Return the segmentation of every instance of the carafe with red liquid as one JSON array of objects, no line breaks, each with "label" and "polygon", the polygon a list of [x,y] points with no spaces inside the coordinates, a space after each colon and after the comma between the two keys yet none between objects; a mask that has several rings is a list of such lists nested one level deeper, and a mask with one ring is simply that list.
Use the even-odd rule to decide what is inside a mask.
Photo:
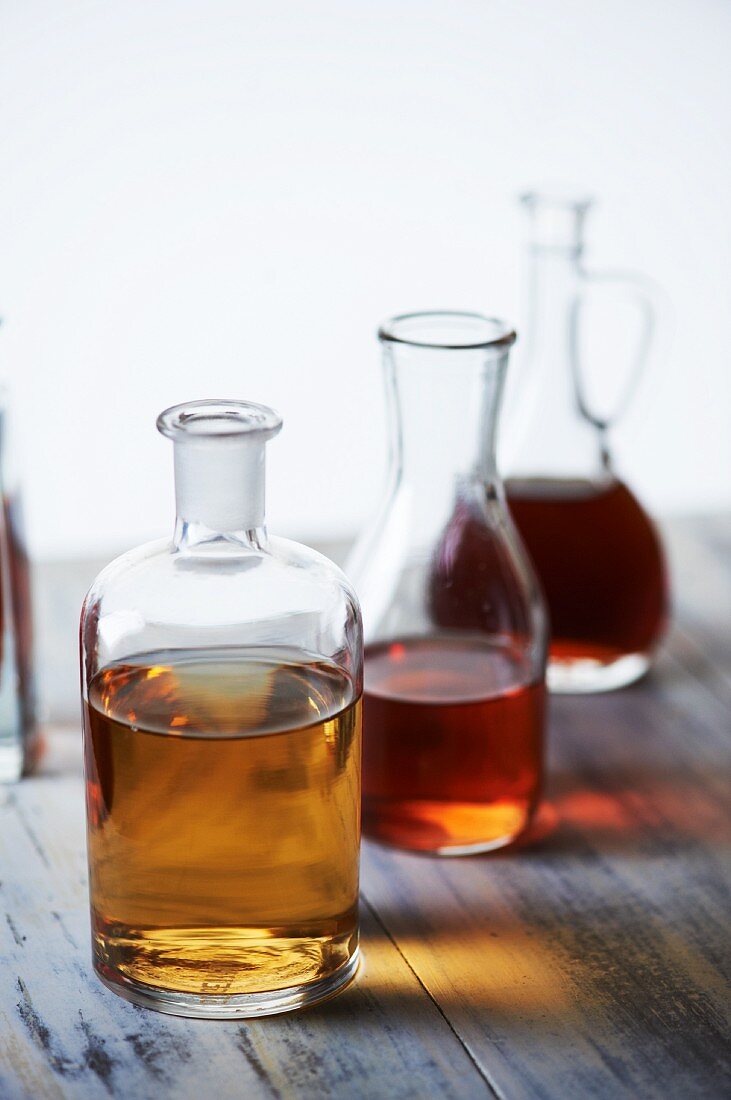
[{"label": "carafe with red liquid", "polygon": [[[506,488],[510,509],[543,586],[552,625],[547,685],[557,692],[594,692],[623,687],[645,674],[664,631],[668,612],[668,589],[664,554],[657,528],[630,488],[616,473],[607,436],[630,402],[650,345],[657,292],[647,280],[623,274],[596,274],[583,268],[583,224],[590,202],[563,195],[528,194],[522,199],[530,219],[528,312],[525,355],[514,382],[506,434]],[[598,297],[621,308],[628,300],[634,309],[635,360],[624,373],[618,354],[612,358],[611,378],[600,378],[582,351],[586,317]]]},{"label": "carafe with red liquid", "polygon": [[368,835],[393,845],[447,855],[486,851],[511,843],[526,830],[539,799],[543,759],[546,617],[539,586],[509,515],[495,460],[495,438],[503,383],[514,332],[504,323],[475,314],[442,312],[400,316],[384,324],[378,333],[383,349],[390,424],[390,461],[386,494],[375,521],[358,542],[348,567],[361,599],[366,644],[365,659],[363,779],[363,828]]}]

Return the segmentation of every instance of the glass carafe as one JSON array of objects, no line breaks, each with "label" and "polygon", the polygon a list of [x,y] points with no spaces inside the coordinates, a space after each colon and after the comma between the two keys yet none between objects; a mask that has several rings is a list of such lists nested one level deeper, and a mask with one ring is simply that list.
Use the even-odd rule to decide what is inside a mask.
[{"label": "glass carafe", "polygon": [[138,1004],[175,1014],[216,1018],[272,1014],[316,1002],[336,993],[353,977],[358,961],[358,872],[360,825],[360,717],[362,685],[362,635],[358,602],[346,578],[330,561],[304,546],[268,535],[264,515],[264,457],[266,441],[278,432],[282,422],[270,408],[242,402],[199,401],[169,409],[160,416],[157,427],[174,442],[177,517],[173,539],[150,543],[119,558],[100,574],[87,596],[81,617],[81,656],[93,958],[98,977],[113,990]]},{"label": "glass carafe", "polygon": [[37,721],[34,676],[30,561],[26,546],[16,452],[12,439],[12,420],[8,394],[0,388],[0,782],[12,782],[33,771],[40,759],[42,744]]},{"label": "glass carafe", "polygon": [[390,423],[390,464],[386,495],[374,522],[358,541],[347,570],[362,600],[366,646],[365,655],[363,808],[365,833],[388,844],[447,855],[486,851],[511,843],[526,829],[539,799],[543,758],[546,615],[532,568],[509,517],[495,459],[495,439],[504,376],[515,333],[503,323],[474,313],[419,313],[392,319],[380,329]]},{"label": "glass carafe", "polygon": [[[630,402],[650,347],[657,294],[650,283],[636,276],[593,273],[583,267],[583,226],[590,202],[560,195],[528,194],[522,200],[529,218],[529,292],[525,355],[516,378],[505,438],[506,489],[511,512],[534,564],[546,596],[551,624],[548,685],[558,692],[594,692],[622,687],[644,674],[666,627],[668,599],[665,559],[656,527],[626,483],[616,474],[609,450],[609,433]],[[635,358],[628,371],[615,362],[612,405],[601,409],[597,384],[582,356],[582,328],[591,303],[600,297],[618,307],[624,297],[637,311]]]}]

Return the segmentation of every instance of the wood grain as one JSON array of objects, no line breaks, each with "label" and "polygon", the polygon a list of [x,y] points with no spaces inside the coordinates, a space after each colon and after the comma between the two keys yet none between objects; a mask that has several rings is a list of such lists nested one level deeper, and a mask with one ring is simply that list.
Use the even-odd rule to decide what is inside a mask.
[{"label": "wood grain", "polygon": [[671,527],[678,620],[657,670],[640,686],[604,697],[552,699],[547,800],[530,843],[508,854],[439,861],[364,844],[363,869],[365,967],[357,985],[327,1005],[294,1016],[244,1023],[178,1020],[137,1009],[105,990],[91,974],[78,733],[56,736],[45,775],[0,793],[0,1099],[60,1097],[344,1097],[501,1097],[507,1100],[638,1097],[719,1098],[731,1094],[729,1064],[729,897],[731,726],[731,522],[701,521]]},{"label": "wood grain", "polygon": [[0,811],[0,865],[3,869],[0,947],[4,975],[0,991],[0,1087],[1,1097],[85,1096],[153,1097],[167,1094],[182,1097],[358,1096],[366,1079],[377,1095],[412,1097],[436,1088],[441,1096],[458,1097],[489,1095],[486,1085],[462,1045],[371,913],[364,907],[363,926],[366,961],[358,984],[333,1002],[300,1015],[240,1024],[174,1019],[136,1008],[105,990],[91,973],[88,924],[81,778],[78,774],[40,778],[6,791]]},{"label": "wood grain", "polygon": [[403,953],[461,1035],[500,1096],[721,1096],[728,1085],[728,893],[722,876],[731,845],[728,817],[728,752],[707,717],[700,718],[668,689],[675,673],[665,667],[650,688],[605,700],[599,723],[593,700],[554,700],[552,719],[552,770],[543,817],[548,834],[516,853],[497,858],[442,862],[366,847],[364,879],[378,913]]}]

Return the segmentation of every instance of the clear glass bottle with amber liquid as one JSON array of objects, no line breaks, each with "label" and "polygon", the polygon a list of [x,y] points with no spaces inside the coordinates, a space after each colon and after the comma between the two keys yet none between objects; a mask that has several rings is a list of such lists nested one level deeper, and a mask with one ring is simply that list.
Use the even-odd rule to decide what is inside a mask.
[{"label": "clear glass bottle with amber liquid", "polygon": [[[618,475],[610,451],[610,432],[629,405],[648,356],[659,299],[657,288],[643,277],[595,272],[584,267],[584,222],[591,203],[568,195],[531,193],[522,198],[529,220],[529,284],[525,349],[510,397],[502,457],[510,509],[543,586],[552,623],[547,685],[556,692],[595,692],[623,687],[645,674],[665,629],[668,613],[668,584],[664,552],[656,526],[626,482]],[[609,335],[613,348],[634,332],[635,347],[624,365],[619,348],[612,358],[611,378],[601,378],[584,351],[593,310],[601,302],[624,320],[621,333],[615,323]]]},{"label": "clear glass bottle with amber liquid", "polygon": [[270,408],[242,402],[202,401],[175,407],[161,414],[157,427],[174,442],[177,517],[173,539],[149,544],[116,559],[97,579],[86,598],[81,619],[81,657],[93,959],[101,981],[132,1002],[174,1014],[219,1018],[272,1014],[314,1003],[341,990],[354,975],[358,960],[358,870],[360,827],[360,718],[362,683],[362,640],[358,601],[344,576],[330,561],[306,547],[268,535],[264,515],[264,458],[266,441],[278,432],[282,422]]},{"label": "clear glass bottle with amber liquid", "polygon": [[384,843],[451,856],[492,850],[514,842],[527,829],[540,797],[543,761],[546,618],[539,587],[508,512],[495,458],[497,423],[506,368],[515,333],[503,323],[476,314],[441,312],[395,317],[380,328],[390,420],[390,460],[387,488],[380,511],[358,542],[347,569],[362,600],[366,644],[365,657],[363,806],[365,832]]}]

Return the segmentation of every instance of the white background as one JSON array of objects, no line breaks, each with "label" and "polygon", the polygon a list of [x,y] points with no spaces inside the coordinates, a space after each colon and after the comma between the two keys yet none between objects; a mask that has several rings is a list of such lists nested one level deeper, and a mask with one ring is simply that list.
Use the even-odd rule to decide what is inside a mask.
[{"label": "white background", "polygon": [[731,507],[731,243],[729,233],[731,196],[731,5],[722,0],[193,0],[0,0],[0,314],[0,370],[11,378],[22,439],[31,551],[43,558],[111,552],[165,532],[173,521],[171,446],[154,432],[154,415],[170,403],[203,396],[241,396],[273,404],[285,415],[285,431],[270,449],[269,519],[278,532],[311,539],[352,534],[377,499],[383,452],[381,381],[374,327],[387,314],[418,308],[473,308],[513,318],[519,313],[522,224],[514,193],[546,180],[571,182],[602,200],[590,222],[590,262],[641,270],[661,283],[673,307],[673,333],[616,441],[621,467],[656,512]]}]

